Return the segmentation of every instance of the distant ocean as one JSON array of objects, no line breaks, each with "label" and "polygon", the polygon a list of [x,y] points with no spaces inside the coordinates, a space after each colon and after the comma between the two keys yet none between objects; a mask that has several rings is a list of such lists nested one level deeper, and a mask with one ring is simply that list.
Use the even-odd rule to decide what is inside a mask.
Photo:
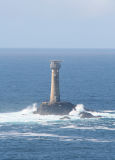
[{"label": "distant ocean", "polygon": [[[115,160],[115,49],[0,49],[0,160]],[[87,108],[92,110],[91,114],[102,116],[101,118],[82,119],[78,116],[78,112],[77,110],[69,114],[70,119],[61,120],[62,116],[46,116],[34,115],[33,112],[39,106],[41,102],[49,100],[50,92],[50,84],[51,72],[49,64],[52,59],[62,60],[62,65],[60,71],[60,84],[61,100],[70,102],[76,105],[80,111]]]}]

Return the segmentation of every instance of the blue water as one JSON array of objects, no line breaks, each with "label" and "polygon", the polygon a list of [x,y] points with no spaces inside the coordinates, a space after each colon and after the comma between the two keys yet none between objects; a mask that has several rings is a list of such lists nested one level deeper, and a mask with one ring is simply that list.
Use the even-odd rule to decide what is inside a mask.
[{"label": "blue water", "polygon": [[[0,160],[74,160],[115,160],[115,50],[83,49],[84,50],[78,49],[0,49]],[[76,104],[83,104],[86,108],[94,110],[93,114],[102,116],[102,118],[84,119],[77,117],[77,114],[70,116],[70,120],[61,120],[59,116],[45,116],[33,115],[32,111],[42,102],[49,100],[50,90],[50,83],[51,73],[49,65],[51,59],[56,59],[63,60],[61,69],[60,70],[60,82],[61,100],[68,101]]]}]

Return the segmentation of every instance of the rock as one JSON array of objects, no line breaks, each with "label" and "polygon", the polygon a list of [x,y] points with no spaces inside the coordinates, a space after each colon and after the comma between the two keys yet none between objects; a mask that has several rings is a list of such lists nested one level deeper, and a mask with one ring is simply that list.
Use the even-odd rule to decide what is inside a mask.
[{"label": "rock", "polygon": [[86,112],[82,112],[78,115],[80,115],[80,118],[93,118],[94,116],[90,113]]},{"label": "rock", "polygon": [[90,113],[86,112],[81,112],[80,114],[80,118],[101,118],[101,116],[94,116]]},{"label": "rock", "polygon": [[71,119],[67,116],[65,116],[59,119],[63,120],[66,120]]},{"label": "rock", "polygon": [[43,115],[68,115],[70,111],[72,111],[75,107],[76,106],[69,102],[57,102],[52,104],[47,102],[43,102],[40,106],[37,111],[38,114]]}]

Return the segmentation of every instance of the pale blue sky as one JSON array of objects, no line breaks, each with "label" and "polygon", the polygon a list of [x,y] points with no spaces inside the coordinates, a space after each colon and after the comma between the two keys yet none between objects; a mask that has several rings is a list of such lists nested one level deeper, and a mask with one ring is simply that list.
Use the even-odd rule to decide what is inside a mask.
[{"label": "pale blue sky", "polygon": [[115,0],[0,0],[0,48],[115,48]]}]

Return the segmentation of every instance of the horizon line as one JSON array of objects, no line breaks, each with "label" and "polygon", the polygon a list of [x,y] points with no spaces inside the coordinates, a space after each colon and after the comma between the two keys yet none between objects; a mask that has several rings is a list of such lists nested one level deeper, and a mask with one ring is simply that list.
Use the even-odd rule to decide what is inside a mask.
[{"label": "horizon line", "polygon": [[106,49],[110,50],[108,49],[114,50],[115,48],[35,48],[37,47],[33,48],[34,47],[31,48],[27,47],[29,48],[24,47],[20,48],[16,47],[12,48],[14,47],[10,48],[12,47],[8,48],[0,48],[1,49],[84,49],[82,50],[87,49],[98,49],[96,50],[100,49],[103,50],[101,49]]}]

